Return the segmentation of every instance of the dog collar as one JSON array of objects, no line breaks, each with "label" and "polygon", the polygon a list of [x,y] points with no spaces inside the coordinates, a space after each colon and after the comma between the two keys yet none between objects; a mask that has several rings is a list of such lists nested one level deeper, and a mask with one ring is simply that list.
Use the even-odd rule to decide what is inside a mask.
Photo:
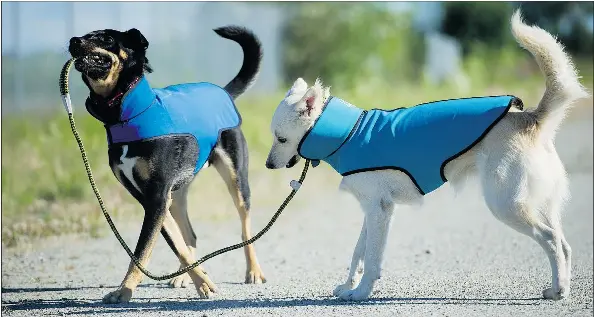
[{"label": "dog collar", "polygon": [[149,108],[154,102],[156,98],[156,94],[155,93],[144,76],[142,76],[134,87],[130,89],[123,95],[122,99],[120,117],[120,122],[125,122],[130,120],[137,116]]},{"label": "dog collar", "polygon": [[119,103],[122,101],[124,95],[138,83],[143,77],[138,77],[132,81],[127,87],[128,88],[124,91],[118,91],[118,93],[108,101],[107,102],[107,106],[110,107],[114,106],[114,104]]},{"label": "dog collar", "polygon": [[356,128],[365,111],[339,98],[331,96],[327,101],[323,108],[322,112],[313,125],[306,133],[300,142],[298,149],[299,155],[312,161],[314,167],[318,165],[320,160],[324,160],[338,151],[343,144],[348,140],[352,133]]},{"label": "dog collar", "polygon": [[[125,91],[118,91],[115,96],[110,99],[106,101],[98,100],[94,98],[88,97],[85,103],[86,109],[90,114],[98,120],[103,122],[103,120],[93,111],[91,106],[112,107],[119,103],[121,103],[123,99],[129,91],[133,89],[144,77],[145,76],[138,77],[130,83]],[[122,120],[118,117],[118,121]]]}]

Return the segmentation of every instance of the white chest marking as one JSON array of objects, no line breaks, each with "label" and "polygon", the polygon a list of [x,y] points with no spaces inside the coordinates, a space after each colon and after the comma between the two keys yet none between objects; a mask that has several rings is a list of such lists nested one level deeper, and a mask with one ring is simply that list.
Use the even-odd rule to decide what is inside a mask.
[{"label": "white chest marking", "polygon": [[118,169],[122,172],[128,181],[130,181],[133,186],[140,192],[142,192],[139,187],[135,181],[133,177],[133,169],[135,165],[138,158],[139,157],[126,158],[126,157],[128,150],[128,145],[124,145],[123,148],[123,152],[119,160],[123,163],[117,165]]}]

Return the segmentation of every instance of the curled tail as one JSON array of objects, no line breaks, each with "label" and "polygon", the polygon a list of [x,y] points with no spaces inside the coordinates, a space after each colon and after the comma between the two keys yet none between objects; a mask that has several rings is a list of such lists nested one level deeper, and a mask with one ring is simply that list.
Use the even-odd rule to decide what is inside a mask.
[{"label": "curled tail", "polygon": [[565,53],[563,45],[558,42],[555,37],[539,27],[526,25],[522,20],[519,8],[511,17],[511,31],[519,45],[531,53],[545,76],[546,80],[546,89],[537,107],[533,112],[537,121],[542,127],[541,132],[550,133],[551,139],[559,127],[568,109],[579,99],[589,97],[588,93],[581,84],[576,70],[569,56]]},{"label": "curled tail", "polygon": [[223,88],[235,99],[247,90],[255,80],[258,73],[259,73],[262,56],[261,44],[257,37],[249,30],[243,27],[237,26],[225,26],[214,30],[219,36],[236,42],[241,46],[244,56],[242,65],[237,75]]}]

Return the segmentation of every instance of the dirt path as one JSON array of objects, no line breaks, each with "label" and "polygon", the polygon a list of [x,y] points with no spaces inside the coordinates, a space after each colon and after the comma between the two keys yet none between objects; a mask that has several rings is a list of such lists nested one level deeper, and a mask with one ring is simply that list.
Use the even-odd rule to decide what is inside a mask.
[{"label": "dirt path", "polygon": [[[222,292],[211,300],[198,300],[193,286],[183,289],[168,288],[165,284],[147,280],[139,287],[130,303],[118,305],[101,304],[101,298],[119,284],[127,268],[127,256],[113,236],[92,240],[72,236],[49,239],[28,250],[2,250],[2,314],[8,316],[86,315],[119,316],[192,316],[417,316],[593,316],[593,223],[592,120],[584,120],[566,124],[556,142],[570,175],[572,198],[566,209],[564,223],[566,236],[573,249],[573,272],[571,298],[557,302],[541,300],[541,291],[550,284],[549,263],[540,247],[530,239],[515,232],[494,219],[480,198],[477,186],[469,186],[455,199],[448,184],[430,195],[421,209],[397,209],[387,249],[383,275],[371,300],[361,303],[347,303],[332,297],[332,289],[346,278],[350,258],[362,221],[362,215],[351,198],[333,196],[330,189],[317,188],[313,182],[295,198],[307,203],[305,208],[291,205],[268,234],[256,244],[260,262],[269,282],[263,285],[242,285],[244,268],[243,251],[235,251],[210,260],[204,265]],[[239,223],[236,218],[228,221],[194,223],[199,239],[199,252],[202,254],[239,241]],[[177,267],[174,255],[160,238],[148,268],[157,273],[170,272]],[[263,227],[277,206],[272,206],[253,214],[253,231]],[[135,244],[140,224],[128,224],[125,237],[131,245]]]}]

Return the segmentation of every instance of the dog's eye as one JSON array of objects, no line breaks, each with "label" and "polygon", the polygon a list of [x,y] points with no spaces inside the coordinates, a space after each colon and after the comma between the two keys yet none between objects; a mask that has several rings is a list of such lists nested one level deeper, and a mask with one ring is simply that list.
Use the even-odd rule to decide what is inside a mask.
[{"label": "dog's eye", "polygon": [[287,139],[282,137],[278,137],[277,139],[279,143],[284,143],[288,140]]}]

